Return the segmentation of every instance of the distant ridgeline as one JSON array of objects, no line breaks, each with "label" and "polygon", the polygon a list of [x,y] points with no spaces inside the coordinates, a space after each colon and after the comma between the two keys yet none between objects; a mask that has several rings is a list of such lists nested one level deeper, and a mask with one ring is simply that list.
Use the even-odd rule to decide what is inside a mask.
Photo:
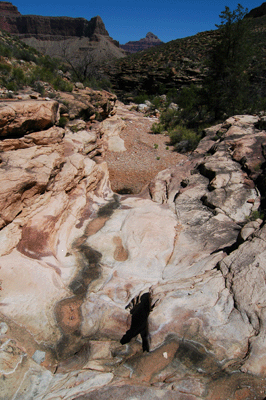
[{"label": "distant ridgeline", "polygon": [[144,50],[148,49],[148,48],[157,46],[162,44],[165,43],[161,41],[157,36],[150,32],[148,32],[145,38],[143,38],[138,41],[130,41],[123,45],[119,46],[124,50],[129,53],[133,53]]},{"label": "distant ridgeline", "polygon": [[246,18],[256,18],[261,17],[265,15],[266,15],[266,3],[265,1],[262,5],[251,10],[246,16]]}]

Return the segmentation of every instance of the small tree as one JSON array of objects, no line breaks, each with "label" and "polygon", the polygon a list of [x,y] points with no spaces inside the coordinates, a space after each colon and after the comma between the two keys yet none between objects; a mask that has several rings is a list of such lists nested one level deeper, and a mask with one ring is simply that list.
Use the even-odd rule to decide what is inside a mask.
[{"label": "small tree", "polygon": [[96,66],[93,54],[91,49],[87,48],[83,49],[82,53],[81,55],[81,50],[78,55],[70,49],[66,40],[63,40],[60,46],[60,52],[59,56],[67,63],[75,77],[75,78],[81,82],[84,82],[88,78],[90,78],[96,74]]},{"label": "small tree", "polygon": [[243,109],[247,105],[248,99],[248,89],[249,85],[248,78],[247,69],[251,56],[248,46],[247,36],[248,30],[248,21],[244,18],[248,10],[243,8],[239,3],[237,9],[232,12],[228,7],[220,14],[221,24],[216,26],[219,28],[217,40],[212,49],[209,61],[209,73],[205,85],[206,100],[210,110],[214,111],[215,120],[226,114],[233,114]]}]

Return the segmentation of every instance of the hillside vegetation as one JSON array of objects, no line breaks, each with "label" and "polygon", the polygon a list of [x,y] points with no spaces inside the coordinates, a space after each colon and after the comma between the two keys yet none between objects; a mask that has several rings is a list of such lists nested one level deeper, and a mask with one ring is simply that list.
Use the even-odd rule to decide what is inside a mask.
[{"label": "hillside vegetation", "polygon": [[87,66],[83,65],[79,68],[73,66],[65,60],[61,60],[42,54],[32,47],[27,45],[16,37],[0,30],[0,88],[2,97],[12,97],[13,93],[20,91],[24,88],[30,87],[44,96],[53,97],[55,91],[72,92],[74,82],[82,81],[84,85],[96,89],[110,89],[110,83],[108,80],[98,76],[87,76],[83,74],[83,69]]},{"label": "hillside vegetation", "polygon": [[152,129],[154,133],[166,132],[178,151],[186,152],[194,149],[204,134],[204,128],[215,122],[219,122],[232,115],[258,112],[264,110],[266,105],[266,70],[265,66],[266,38],[266,16],[255,18],[246,18],[247,12],[239,3],[237,9],[232,11],[227,7],[220,14],[221,23],[217,26],[217,30],[200,33],[192,37],[173,41],[159,47],[135,54],[119,61],[108,71],[116,94],[125,101],[134,101],[139,103],[148,100],[152,102],[152,107],[161,113],[160,123],[154,124]]},{"label": "hillside vegetation", "polygon": [[[209,59],[213,48],[219,40],[221,32],[221,28],[210,31],[202,32],[187,38],[174,40],[158,47],[137,53],[116,61],[112,66],[106,66],[105,71],[109,76],[115,91],[122,99],[131,101],[138,94],[157,95],[163,94],[174,88],[179,89],[192,83],[197,84],[203,83],[209,68]],[[265,77],[265,69],[264,65],[266,48],[266,15],[258,18],[251,18],[245,19],[245,39],[249,49],[249,77],[254,85],[260,83],[260,92],[264,97],[266,92]],[[244,10],[238,10],[244,15]]]},{"label": "hillside vegetation", "polygon": [[62,65],[58,64],[58,60],[42,55],[37,51],[35,49],[28,46],[16,38],[4,32],[0,32],[1,41],[0,50],[0,85],[3,91],[3,95],[7,94],[11,97],[12,93],[25,87],[30,86],[42,94],[45,94],[45,83],[50,83],[55,90],[67,91],[71,91],[73,87],[72,83],[69,80],[62,78],[63,72],[59,72]]}]

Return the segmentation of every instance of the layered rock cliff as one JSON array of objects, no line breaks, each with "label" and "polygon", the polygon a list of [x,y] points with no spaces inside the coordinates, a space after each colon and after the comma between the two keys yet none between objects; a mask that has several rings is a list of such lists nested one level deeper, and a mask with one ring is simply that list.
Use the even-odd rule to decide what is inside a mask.
[{"label": "layered rock cliff", "polygon": [[145,38],[143,38],[138,41],[130,41],[123,45],[119,46],[124,50],[129,53],[133,53],[153,47],[163,44],[163,43],[157,36],[150,32],[148,32]]},{"label": "layered rock cliff", "polygon": [[79,59],[84,60],[84,54],[92,52],[93,58],[98,62],[115,57],[124,57],[124,52],[119,47],[119,43],[110,37],[100,16],[93,17],[89,21],[83,18],[59,17],[51,17],[31,15],[21,15],[15,6],[7,2],[0,2],[0,29],[4,30],[11,34],[18,36],[23,41],[43,53],[53,57],[69,58],[73,53],[72,63]]},{"label": "layered rock cliff", "polygon": [[[141,195],[121,196],[111,190],[104,154],[106,147],[105,128],[117,124],[132,124],[128,119],[119,120],[115,114],[115,96],[86,89],[62,96],[59,101],[5,101],[1,103],[1,198],[0,263],[1,288],[0,357],[1,361],[0,398],[7,400],[95,399],[126,398],[184,400],[265,399],[266,354],[265,339],[265,225],[259,214],[259,208],[265,195],[265,143],[264,118],[257,116],[237,116],[206,130],[206,135],[194,153],[186,156],[175,166],[160,172]],[[58,127],[59,113],[70,120],[64,128]],[[109,119],[93,124],[96,112]],[[115,149],[117,156],[131,149]]]},{"label": "layered rock cliff", "polygon": [[62,37],[74,36],[81,37],[83,36],[91,38],[95,34],[109,36],[102,20],[99,16],[93,18],[89,21],[83,18],[57,17],[51,17],[32,15],[21,15],[15,6],[8,2],[0,2],[0,29],[5,29],[8,33],[17,34],[22,38],[32,36],[41,39],[49,36]]}]

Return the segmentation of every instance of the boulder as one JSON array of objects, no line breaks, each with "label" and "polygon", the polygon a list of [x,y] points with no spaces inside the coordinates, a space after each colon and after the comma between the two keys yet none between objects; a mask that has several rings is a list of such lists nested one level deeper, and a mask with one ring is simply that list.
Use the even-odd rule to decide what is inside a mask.
[{"label": "boulder", "polygon": [[105,142],[109,151],[118,152],[122,152],[126,151],[125,144],[124,146],[124,141],[120,136],[121,131],[126,127],[126,125],[124,121],[120,118],[115,115],[111,117],[102,121],[99,127],[99,129],[101,136],[103,136]]},{"label": "boulder", "polygon": [[21,137],[26,133],[40,131],[48,128],[55,124],[57,117],[58,103],[55,101],[29,101],[7,101],[0,103],[0,137]]},{"label": "boulder", "polygon": [[96,91],[92,89],[88,88],[84,89],[76,88],[76,90],[71,93],[65,93],[61,92],[59,100],[67,105],[70,118],[72,120],[76,118],[81,118],[87,121],[96,113],[98,115],[98,119],[102,120],[106,118],[111,114],[115,112],[114,108],[116,100],[116,95],[110,93],[106,91]]},{"label": "boulder", "polygon": [[137,111],[145,113],[148,109],[149,110],[150,105],[149,107],[149,105],[145,103],[146,104],[138,104],[137,109]]}]

